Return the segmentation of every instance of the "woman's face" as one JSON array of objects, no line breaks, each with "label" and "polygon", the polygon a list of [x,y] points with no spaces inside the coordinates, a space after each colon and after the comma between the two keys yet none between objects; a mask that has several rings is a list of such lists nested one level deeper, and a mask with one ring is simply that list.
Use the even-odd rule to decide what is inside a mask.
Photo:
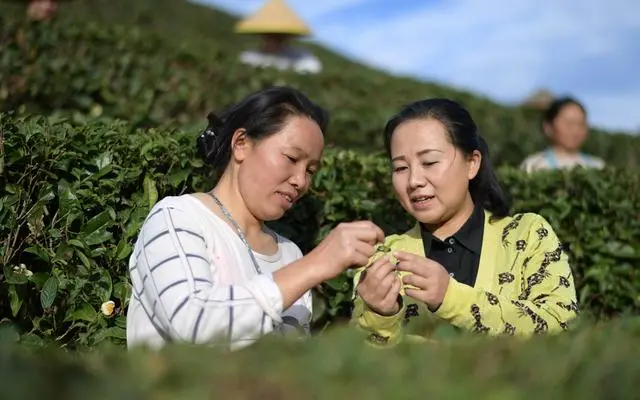
[{"label": "woman's face", "polygon": [[578,105],[570,103],[563,107],[551,124],[545,124],[545,132],[555,144],[569,151],[578,151],[582,146],[588,135],[588,126],[585,114]]},{"label": "woman's face", "polygon": [[238,165],[238,185],[240,193],[249,211],[258,219],[264,221],[277,220],[310,189],[312,176],[318,169],[324,146],[323,134],[317,123],[307,117],[290,116],[280,131],[257,142],[249,140],[238,140],[234,143],[233,158]]},{"label": "woman's face", "polygon": [[395,193],[405,210],[423,224],[442,224],[450,219],[463,208],[465,201],[470,198],[468,190],[470,180],[474,178],[480,166],[481,156],[476,150],[471,157],[466,156],[452,144],[444,125],[434,118],[411,120],[400,124],[393,133],[390,145],[392,164],[392,181]]}]

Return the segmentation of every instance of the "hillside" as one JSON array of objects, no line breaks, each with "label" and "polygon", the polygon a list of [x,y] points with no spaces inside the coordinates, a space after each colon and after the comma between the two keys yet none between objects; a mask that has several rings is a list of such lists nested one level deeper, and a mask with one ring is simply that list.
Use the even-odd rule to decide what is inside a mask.
[{"label": "hillside", "polygon": [[[323,61],[326,70],[319,76],[307,77],[273,71],[256,71],[237,63],[237,52],[253,43],[251,38],[234,35],[231,28],[236,19],[221,11],[179,0],[72,0],[62,3],[57,19],[51,24],[28,24],[23,21],[24,5],[17,1],[0,4],[0,26],[2,30],[0,70],[0,110],[20,110],[45,114],[74,115],[78,122],[95,116],[127,119],[138,127],[173,125],[184,127],[202,126],[206,113],[212,109],[218,109],[263,86],[274,84],[289,84],[299,88],[332,112],[332,123],[328,138],[335,145],[378,151],[382,149],[381,130],[387,118],[404,103],[423,97],[443,96],[462,101],[472,112],[489,143],[496,163],[512,165],[519,163],[526,154],[540,149],[544,144],[539,128],[539,115],[529,110],[503,106],[477,94],[453,89],[434,83],[393,76],[351,61],[320,47],[309,44]],[[640,138],[594,131],[585,149],[618,166],[636,167],[640,158]]]}]

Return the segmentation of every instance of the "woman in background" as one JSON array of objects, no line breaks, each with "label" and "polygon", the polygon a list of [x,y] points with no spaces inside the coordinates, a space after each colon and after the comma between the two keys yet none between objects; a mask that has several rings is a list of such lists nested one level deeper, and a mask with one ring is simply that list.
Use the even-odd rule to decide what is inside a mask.
[{"label": "woman in background", "polygon": [[543,130],[550,144],[548,148],[542,152],[536,153],[529,156],[522,162],[520,168],[528,172],[553,169],[566,169],[578,166],[601,169],[605,166],[604,161],[596,157],[585,154],[580,151],[588,135],[588,123],[585,109],[576,99],[565,97],[553,101],[543,115]]},{"label": "woman in background", "polygon": [[357,270],[354,280],[355,307],[352,318],[356,325],[367,332],[370,341],[383,345],[396,344],[407,334],[424,338],[428,333],[423,327],[433,323],[445,323],[467,331],[491,334],[526,335],[563,331],[577,314],[578,309],[573,277],[567,256],[551,225],[540,215],[532,213],[510,214],[510,205],[498,182],[489,159],[488,149],[468,111],[454,101],[436,98],[416,102],[405,107],[388,122],[384,131],[386,149],[392,165],[392,183],[395,194],[403,208],[416,219],[415,226],[407,232],[387,237],[385,243],[390,250],[388,254],[374,257],[371,264]]},{"label": "woman in background", "polygon": [[250,345],[264,335],[275,331],[280,333],[292,331],[308,334],[312,308],[310,290],[325,280],[333,278],[349,267],[365,265],[374,253],[374,244],[385,239],[381,229],[367,221],[340,224],[312,251],[305,257],[294,243],[267,228],[263,222],[280,219],[310,188],[312,175],[317,171],[324,145],[323,133],[327,125],[326,113],[299,92],[291,88],[276,87],[252,94],[220,116],[210,115],[208,127],[198,139],[199,150],[205,161],[217,170],[220,179],[210,192],[165,197],[153,207],[142,227],[129,262],[129,271],[133,289],[127,317],[127,343],[129,348],[140,345],[157,348],[170,341],[197,343],[221,343],[233,350]]}]

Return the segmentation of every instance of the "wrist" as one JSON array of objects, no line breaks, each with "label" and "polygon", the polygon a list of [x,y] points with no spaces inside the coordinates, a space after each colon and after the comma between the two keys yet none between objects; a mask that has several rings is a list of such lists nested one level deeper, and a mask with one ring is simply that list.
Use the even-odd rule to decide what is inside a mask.
[{"label": "wrist", "polygon": [[397,299],[393,306],[390,310],[381,310],[374,307],[368,306],[370,310],[379,315],[384,317],[388,317],[393,316],[399,313],[403,306],[403,302],[402,297],[401,295],[398,295]]},{"label": "wrist", "polygon": [[323,258],[312,252],[298,260],[300,272],[299,272],[304,278],[305,282],[307,282],[310,287],[314,287],[333,277],[326,273],[327,268],[326,266],[327,262]]}]

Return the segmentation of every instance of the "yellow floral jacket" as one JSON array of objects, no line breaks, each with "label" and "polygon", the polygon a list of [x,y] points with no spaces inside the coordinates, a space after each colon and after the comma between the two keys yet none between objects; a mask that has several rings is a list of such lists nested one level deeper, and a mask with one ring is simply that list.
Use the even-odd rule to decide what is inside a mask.
[{"label": "yellow floral jacket", "polygon": [[[425,304],[404,294],[404,287],[401,293],[403,302],[400,312],[391,316],[382,316],[370,310],[357,294],[356,288],[362,271],[369,266],[357,270],[354,279],[354,308],[351,322],[368,333],[368,341],[382,347],[395,345],[405,338],[425,340],[437,325],[444,322],[467,331],[496,335],[503,334],[525,336],[533,334],[558,332],[566,329],[568,324],[579,313],[573,277],[567,255],[550,224],[542,217],[533,213],[524,213],[493,221],[489,212],[485,211],[484,232],[478,274],[474,288],[451,279],[443,302],[436,312],[429,311]],[[387,236],[384,244],[394,250],[400,250],[425,256],[419,225],[417,224],[404,234]],[[369,265],[382,255],[378,254],[371,258]]]}]

